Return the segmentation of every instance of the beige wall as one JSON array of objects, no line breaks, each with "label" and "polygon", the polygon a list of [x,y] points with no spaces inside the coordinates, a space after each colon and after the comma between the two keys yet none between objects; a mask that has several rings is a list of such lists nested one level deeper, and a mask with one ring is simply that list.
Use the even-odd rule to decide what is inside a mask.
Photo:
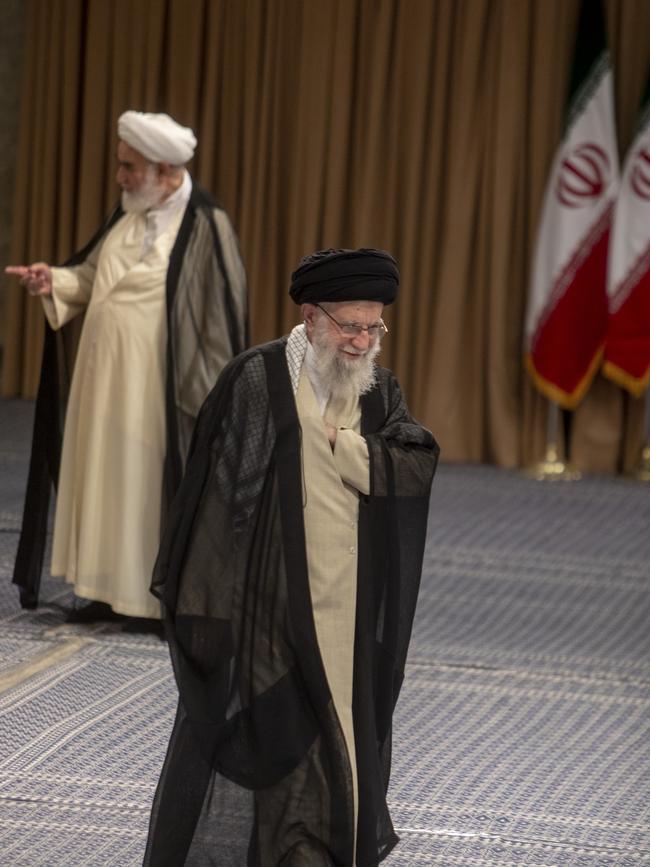
[{"label": "beige wall", "polygon": [[[0,288],[0,322],[4,314],[4,294],[5,278],[3,272],[8,260],[9,252],[16,155],[18,135],[24,28],[24,0],[0,0],[0,200]],[[0,367],[2,363],[2,347],[0,342]],[[4,331],[0,329],[0,341]]]}]

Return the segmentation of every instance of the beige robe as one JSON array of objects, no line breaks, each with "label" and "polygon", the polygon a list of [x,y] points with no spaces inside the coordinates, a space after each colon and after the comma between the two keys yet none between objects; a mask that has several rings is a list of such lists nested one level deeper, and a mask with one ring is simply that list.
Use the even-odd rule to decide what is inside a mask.
[{"label": "beige robe", "polygon": [[310,590],[318,642],[335,707],[344,735],[352,770],[355,824],[358,812],[358,791],[352,705],[354,642],[356,611],[358,516],[359,492],[369,494],[369,458],[365,440],[360,435],[360,406],[357,398],[344,404],[329,401],[325,409],[324,418],[339,429],[334,453],[331,448],[317,401],[303,364],[297,395],[297,408],[302,431],[302,450],[305,495],[304,516]]},{"label": "beige robe", "polygon": [[182,208],[143,257],[144,216],[129,213],[110,230],[97,260],[74,268],[53,269],[53,295],[43,302],[51,327],[58,328],[87,307],[77,355],[66,417],[55,521],[51,573],[73,583],[76,595],[108,603],[116,612],[133,616],[160,617],[159,603],[148,591],[160,537],[162,476],[166,445],[165,418],[165,350],[167,338],[165,284],[169,258],[183,214]]}]

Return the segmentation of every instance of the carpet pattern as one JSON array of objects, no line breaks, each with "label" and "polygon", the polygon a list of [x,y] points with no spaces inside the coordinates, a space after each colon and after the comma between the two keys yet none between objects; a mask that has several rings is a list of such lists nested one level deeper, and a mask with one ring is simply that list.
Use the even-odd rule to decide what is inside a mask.
[{"label": "carpet pattern", "polygon": [[[422,585],[405,682],[395,720],[391,811],[401,842],[385,863],[391,867],[520,867],[650,867],[650,493],[647,486],[610,478],[544,485],[492,467],[442,466],[435,481]],[[0,865],[39,867],[130,867],[141,863],[151,802],[173,720],[176,692],[166,645],[154,636],[122,634],[118,624],[72,625],[63,622],[73,597],[66,585],[44,577],[42,606],[36,611],[22,611],[10,580],[20,524],[32,409],[30,402],[0,400],[0,624]]]}]

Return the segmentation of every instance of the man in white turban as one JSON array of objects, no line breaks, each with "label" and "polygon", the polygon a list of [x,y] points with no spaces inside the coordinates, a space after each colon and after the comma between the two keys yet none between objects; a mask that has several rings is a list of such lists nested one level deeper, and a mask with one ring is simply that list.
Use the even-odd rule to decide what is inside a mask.
[{"label": "man in white turban", "polygon": [[153,163],[167,163],[173,166],[184,166],[193,156],[197,142],[192,130],[180,125],[166,114],[143,113],[135,111],[127,111],[118,118],[118,137]]},{"label": "man in white turban", "polygon": [[[192,131],[165,115],[126,111],[118,120],[117,181],[121,189],[121,203],[85,248],[59,268],[40,263],[6,269],[18,275],[29,292],[42,297],[47,326],[24,517],[14,576],[24,608],[37,606],[51,481],[57,489],[51,572],[74,585],[75,594],[91,603],[73,608],[68,620],[79,622],[127,617],[135,627],[161,619],[159,604],[148,588],[168,505],[180,481],[196,415],[223,366],[247,344],[246,279],[235,235],[227,214],[192,179],[184,166],[193,156],[197,141]],[[65,393],[65,370],[58,368],[57,331],[64,339],[71,319],[85,313],[69,394]],[[68,398],[61,448],[57,410]]]}]

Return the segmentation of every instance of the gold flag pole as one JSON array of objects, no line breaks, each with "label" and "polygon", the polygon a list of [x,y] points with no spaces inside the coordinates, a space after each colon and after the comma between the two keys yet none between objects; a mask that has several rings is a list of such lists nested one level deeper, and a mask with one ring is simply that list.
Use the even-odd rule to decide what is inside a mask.
[{"label": "gold flag pole", "polygon": [[639,463],[635,471],[634,475],[637,480],[644,482],[650,482],[650,388],[645,393],[644,433],[644,443],[642,447]]},{"label": "gold flag pole", "polygon": [[556,403],[549,400],[547,418],[547,442],[545,456],[543,460],[524,470],[524,475],[539,481],[578,481],[581,477],[581,473],[571,464],[562,457],[562,451],[559,446],[558,428],[559,424],[559,409]]}]

